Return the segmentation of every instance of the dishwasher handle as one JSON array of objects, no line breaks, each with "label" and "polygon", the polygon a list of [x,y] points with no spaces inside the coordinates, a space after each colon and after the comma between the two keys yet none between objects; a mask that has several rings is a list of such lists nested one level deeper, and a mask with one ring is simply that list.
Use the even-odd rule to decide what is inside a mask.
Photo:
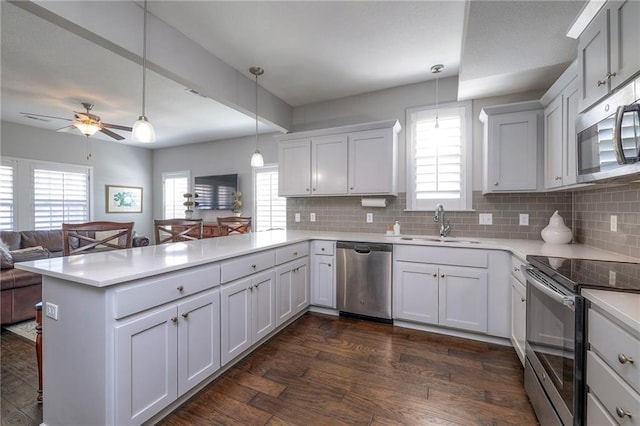
[{"label": "dishwasher handle", "polygon": [[392,252],[393,248],[392,244],[374,243],[358,242],[338,241],[335,248],[342,249],[351,250],[357,253],[362,254],[368,254],[372,252],[376,252],[380,251],[385,252]]}]

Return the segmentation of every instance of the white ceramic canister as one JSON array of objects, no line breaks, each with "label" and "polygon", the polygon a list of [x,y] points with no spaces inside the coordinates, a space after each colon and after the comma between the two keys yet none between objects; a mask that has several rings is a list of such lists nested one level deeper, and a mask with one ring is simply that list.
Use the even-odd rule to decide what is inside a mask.
[{"label": "white ceramic canister", "polygon": [[546,242],[552,244],[568,244],[572,239],[572,231],[565,225],[562,217],[556,210],[551,217],[548,225],[541,232],[542,239]]}]

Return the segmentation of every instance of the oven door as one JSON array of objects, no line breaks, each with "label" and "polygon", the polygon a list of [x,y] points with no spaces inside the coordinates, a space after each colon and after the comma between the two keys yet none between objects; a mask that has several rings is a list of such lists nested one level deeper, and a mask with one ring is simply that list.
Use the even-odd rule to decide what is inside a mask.
[{"label": "oven door", "polygon": [[536,269],[529,266],[526,270],[527,280],[526,348],[526,357],[555,412],[564,425],[578,424],[582,416],[582,385],[583,339],[582,335],[583,315],[583,301],[581,297],[573,294]]}]

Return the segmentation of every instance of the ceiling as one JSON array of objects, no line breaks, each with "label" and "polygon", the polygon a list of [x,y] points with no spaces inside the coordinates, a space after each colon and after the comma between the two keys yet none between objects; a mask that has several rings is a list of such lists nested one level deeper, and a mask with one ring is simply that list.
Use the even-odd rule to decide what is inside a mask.
[{"label": "ceiling", "polygon": [[[446,66],[440,77],[459,75],[459,99],[478,98],[547,88],[576,56],[577,42],[565,36],[567,30],[584,5],[585,1],[452,1],[258,1],[148,1],[149,13],[175,29],[234,69],[251,79],[248,68],[255,65],[266,68],[259,85],[293,107],[434,79],[429,68],[440,62]],[[75,32],[70,31],[10,3],[1,2],[2,93],[2,120],[54,130],[68,125],[68,121],[52,119],[44,121],[25,118],[20,111],[73,119],[73,111],[83,111],[80,102],[94,103],[94,112],[105,122],[130,126],[141,113],[141,68],[138,63]],[[250,108],[238,108],[187,92],[179,80],[148,70],[146,111],[156,130],[158,140],[147,149],[247,136],[255,134],[255,118]],[[260,133],[282,130],[265,120],[260,126]],[[121,143],[132,144],[129,132],[116,131],[127,138]],[[114,141],[98,133],[98,139]]]}]

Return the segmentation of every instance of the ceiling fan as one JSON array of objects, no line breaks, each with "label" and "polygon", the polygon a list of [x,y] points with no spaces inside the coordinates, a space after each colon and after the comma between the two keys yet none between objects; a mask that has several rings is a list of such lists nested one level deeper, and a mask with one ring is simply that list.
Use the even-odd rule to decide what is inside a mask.
[{"label": "ceiling fan", "polygon": [[122,140],[126,138],[108,129],[116,129],[131,132],[132,128],[130,127],[106,123],[101,122],[100,117],[90,112],[93,108],[93,104],[83,102],[82,105],[85,108],[86,112],[82,112],[74,111],[74,119],[70,119],[66,118],[37,114],[21,112],[25,117],[40,120],[43,118],[50,118],[68,121],[73,123],[56,131],[68,131],[76,128],[81,131],[81,133],[88,137],[93,135],[99,131],[117,140]]}]

